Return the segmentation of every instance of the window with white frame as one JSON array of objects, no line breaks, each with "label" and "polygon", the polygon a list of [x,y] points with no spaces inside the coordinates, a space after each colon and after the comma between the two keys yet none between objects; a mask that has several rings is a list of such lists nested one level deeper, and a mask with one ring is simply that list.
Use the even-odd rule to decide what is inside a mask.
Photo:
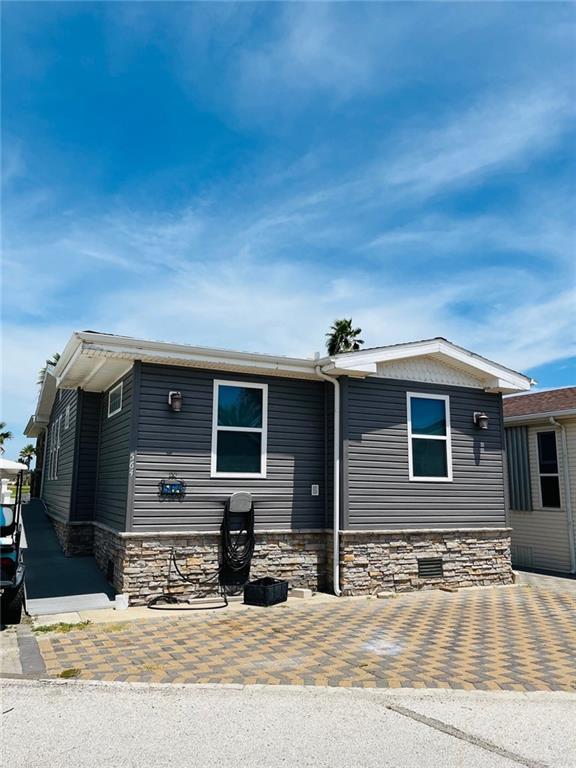
[{"label": "window with white frame", "polygon": [[452,481],[452,467],[449,400],[449,396],[415,393],[407,393],[407,404],[409,453],[409,480],[424,481]]},{"label": "window with white frame", "polygon": [[123,384],[121,381],[118,385],[111,389],[108,395],[108,418],[118,413],[122,410],[123,388]]},{"label": "window with white frame", "polygon": [[267,411],[267,385],[232,381],[222,381],[214,380],[214,387],[211,464],[211,476],[240,477],[266,477]]},{"label": "window with white frame", "polygon": [[553,430],[541,432],[537,433],[538,449],[538,458],[541,504],[543,508],[561,508],[561,503],[559,477],[556,434]]},{"label": "window with white frame", "polygon": [[64,421],[64,428],[65,430],[69,429],[70,425],[70,417],[71,409],[70,405],[67,405],[65,410]]},{"label": "window with white frame", "polygon": [[48,480],[58,480],[58,469],[60,449],[60,441],[62,417],[61,415],[53,424],[51,428],[49,457],[48,474]]}]

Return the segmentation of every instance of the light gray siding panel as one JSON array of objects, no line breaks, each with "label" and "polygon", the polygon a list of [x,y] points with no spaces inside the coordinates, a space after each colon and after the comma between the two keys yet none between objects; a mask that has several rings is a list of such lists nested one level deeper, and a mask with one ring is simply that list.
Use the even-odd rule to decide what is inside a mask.
[{"label": "light gray siding panel", "polygon": [[122,411],[108,418],[108,391],[102,394],[100,412],[100,435],[98,455],[97,480],[94,519],[117,530],[125,530],[127,526],[127,508],[130,431],[132,408],[132,389],[133,373],[131,371],[122,378],[123,387]]},{"label": "light gray siding panel", "polygon": [[[44,466],[44,478],[42,496],[50,515],[64,522],[69,521],[71,507],[74,472],[78,394],[78,390],[59,390],[54,403],[47,432],[47,439]],[[48,478],[52,437],[52,425],[62,416],[62,422],[60,434],[60,449],[58,465],[58,477],[54,481]],[[69,427],[64,429],[66,407],[70,407],[70,416]]]},{"label": "light gray siding panel", "polygon": [[[132,530],[214,530],[221,524],[224,498],[240,488],[252,491],[256,498],[256,524],[259,529],[321,528],[325,526],[326,504],[325,383],[276,377],[251,376],[245,374],[205,371],[158,365],[143,364],[141,370],[133,518]],[[267,477],[262,479],[210,478],[213,392],[213,379],[268,383],[268,444]],[[188,485],[186,497],[183,501],[161,501],[158,496],[158,482],[173,472]],[[173,413],[166,404],[169,390],[180,390],[183,396],[183,407],[181,413]],[[311,496],[312,483],[320,484],[320,496]]]},{"label": "light gray siding panel", "polygon": [[[522,428],[527,431],[527,437],[531,487],[531,508],[511,512],[510,521],[513,529],[512,536],[512,553],[513,563],[543,569],[562,572],[569,572],[571,567],[570,536],[566,503],[565,470],[565,460],[560,430],[553,427],[546,418],[538,423],[532,423]],[[538,432],[555,431],[558,460],[560,496],[562,506],[558,509],[547,509],[542,507],[538,455]],[[571,454],[571,426],[574,422],[566,421],[569,459]],[[574,465],[569,461],[569,471],[573,471]]]},{"label": "light gray siding panel", "polygon": [[[347,400],[347,436],[348,492],[347,526],[351,529],[437,528],[454,527],[500,527],[505,525],[505,512],[501,412],[501,397],[475,389],[371,377],[365,380],[349,380]],[[407,417],[407,392],[450,395],[453,482],[432,482],[410,481],[409,473]],[[489,418],[489,430],[479,431],[473,423],[473,411],[485,411]]]},{"label": "light gray siding panel", "polygon": [[556,510],[536,510],[530,511],[512,511],[510,521],[513,529],[512,536],[512,560],[514,565],[521,565],[536,568],[562,572],[568,572],[570,568],[570,553],[568,527],[565,512]]}]

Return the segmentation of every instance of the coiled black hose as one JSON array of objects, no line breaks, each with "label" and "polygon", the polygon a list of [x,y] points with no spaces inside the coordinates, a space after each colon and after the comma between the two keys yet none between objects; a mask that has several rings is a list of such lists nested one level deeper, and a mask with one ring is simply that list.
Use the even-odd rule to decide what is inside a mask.
[{"label": "coiled black hose", "polygon": [[[184,574],[178,564],[174,546],[171,550],[168,567],[167,585],[169,589],[171,582],[172,566],[182,581],[196,586],[197,590],[192,594],[192,598],[200,599],[214,593],[215,588],[224,601],[222,605],[212,607],[222,608],[228,606],[228,594],[226,574],[238,574],[244,570],[248,573],[255,546],[254,519],[254,511],[253,504],[250,511],[241,515],[245,521],[245,527],[232,533],[232,523],[229,502],[225,506],[224,514],[220,530],[220,538],[221,550],[218,570],[210,577],[200,582],[191,579]],[[167,591],[152,598],[148,603],[148,607],[160,610],[165,609],[170,605],[185,605],[187,610],[199,610],[209,606],[193,606],[187,601],[179,600]],[[199,592],[203,587],[209,588],[205,593]]]}]

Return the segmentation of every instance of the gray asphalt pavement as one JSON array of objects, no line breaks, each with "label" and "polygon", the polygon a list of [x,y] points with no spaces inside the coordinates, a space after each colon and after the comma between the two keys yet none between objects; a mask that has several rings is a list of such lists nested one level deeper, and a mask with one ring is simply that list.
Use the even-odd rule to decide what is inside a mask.
[{"label": "gray asphalt pavement", "polygon": [[545,693],[522,694],[449,691],[403,691],[249,686],[245,687],[171,686],[43,681],[2,681],[2,739],[3,763],[12,767],[91,768],[165,767],[274,768],[281,766],[412,768],[513,768],[517,766],[567,768],[576,767],[576,695]]}]

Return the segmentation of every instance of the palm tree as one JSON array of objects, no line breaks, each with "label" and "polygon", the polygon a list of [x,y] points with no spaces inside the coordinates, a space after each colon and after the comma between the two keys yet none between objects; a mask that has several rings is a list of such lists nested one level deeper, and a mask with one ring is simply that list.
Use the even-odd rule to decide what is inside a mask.
[{"label": "palm tree", "polygon": [[41,386],[43,384],[47,371],[48,366],[55,366],[60,358],[60,353],[54,353],[51,358],[46,360],[46,365],[39,371],[38,376],[37,384]]},{"label": "palm tree", "polygon": [[26,444],[21,450],[19,454],[19,458],[21,462],[25,464],[29,471],[31,462],[36,453],[35,447],[31,444]]},{"label": "palm tree", "polygon": [[5,430],[6,424],[5,422],[0,422],[0,452],[2,455],[5,451],[3,445],[6,440],[12,439],[13,435],[11,431]]},{"label": "palm tree", "polygon": [[346,352],[358,351],[364,341],[356,337],[362,332],[360,328],[353,329],[352,325],[352,318],[336,320],[331,327],[330,332],[326,334],[328,338],[326,345],[330,356]]}]

